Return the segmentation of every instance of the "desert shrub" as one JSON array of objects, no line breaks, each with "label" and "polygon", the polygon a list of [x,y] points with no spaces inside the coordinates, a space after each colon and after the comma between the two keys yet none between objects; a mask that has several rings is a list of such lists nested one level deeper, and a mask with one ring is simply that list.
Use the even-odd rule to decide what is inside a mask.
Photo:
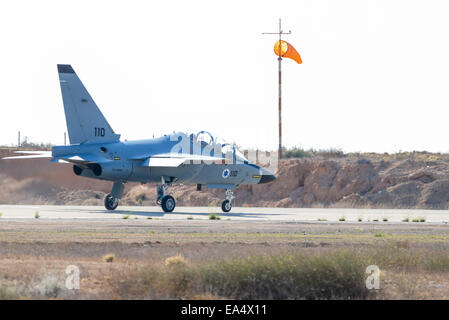
[{"label": "desert shrub", "polygon": [[105,262],[112,263],[115,259],[115,255],[113,254],[107,254],[103,256],[102,259]]},{"label": "desert shrub", "polygon": [[345,157],[344,152],[340,149],[333,148],[327,149],[323,149],[315,150],[313,149],[305,150],[299,147],[294,147],[289,149],[285,148],[282,149],[282,158],[305,158],[317,156],[320,156],[324,158],[340,158]]},{"label": "desert shrub", "polygon": [[221,218],[220,216],[214,213],[210,213],[209,215],[209,219],[212,220],[220,220]]},{"label": "desert shrub", "polygon": [[425,267],[428,271],[437,272],[448,272],[449,270],[449,255],[446,251],[445,253],[436,255],[432,255],[425,263]]},{"label": "desert shrub", "polygon": [[145,192],[141,191],[143,192],[136,193],[134,197],[136,202],[141,203],[146,199],[146,195]]},{"label": "desert shrub", "polygon": [[121,291],[120,296],[132,296],[169,299],[174,298],[189,298],[197,296],[204,296],[221,297],[235,299],[362,299],[368,297],[368,291],[365,286],[365,266],[355,253],[348,251],[340,251],[332,254],[284,254],[276,256],[266,256],[256,255],[245,258],[216,261],[195,265],[188,264],[182,256],[177,256],[166,259],[164,267],[148,266],[136,276],[127,281],[121,281],[118,286]]},{"label": "desert shrub", "polygon": [[186,265],[186,261],[183,255],[179,254],[174,256],[173,256],[166,259],[165,262],[165,266],[169,268],[174,268],[185,267]]},{"label": "desert shrub", "polygon": [[19,297],[15,294],[7,287],[0,285],[0,300],[9,300],[18,299]]},{"label": "desert shrub", "polygon": [[366,297],[368,293],[364,283],[364,268],[357,256],[350,252],[343,252],[335,254],[322,254],[309,255],[297,254],[272,257],[260,256],[253,256],[246,259],[238,259],[227,261],[223,261],[202,267],[200,272],[201,284],[204,290],[213,294],[235,299],[361,299]]},{"label": "desert shrub", "polygon": [[180,298],[186,297],[192,294],[196,272],[193,268],[189,268],[185,259],[182,255],[178,254],[178,255],[173,256],[166,259],[165,262],[166,269],[159,275],[158,290],[166,293],[169,297]]},{"label": "desert shrub", "polygon": [[328,149],[322,149],[314,151],[313,150],[314,155],[319,156],[326,158],[340,158],[345,157],[345,156],[344,152],[340,149],[332,148]]},{"label": "desert shrub", "polygon": [[386,236],[382,233],[377,233],[373,236],[378,237],[384,237]]},{"label": "desert shrub", "polygon": [[304,150],[303,148],[294,147],[290,149],[283,148],[282,157],[283,158],[301,158],[310,157],[313,155],[312,152]]},{"label": "desert shrub", "polygon": [[418,266],[422,263],[422,259],[423,257],[422,252],[404,247],[385,246],[381,248],[371,250],[364,252],[364,259],[367,263],[367,265],[376,265],[382,270],[390,270],[405,271],[416,270]]},{"label": "desert shrub", "polygon": [[54,275],[48,274],[40,277],[37,283],[32,283],[30,291],[31,296],[37,297],[48,298],[56,298],[67,290],[63,281]]}]

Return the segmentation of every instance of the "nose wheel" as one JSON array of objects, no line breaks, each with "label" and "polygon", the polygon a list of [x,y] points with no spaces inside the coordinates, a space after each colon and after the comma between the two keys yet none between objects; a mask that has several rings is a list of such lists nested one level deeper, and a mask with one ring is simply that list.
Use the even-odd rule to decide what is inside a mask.
[{"label": "nose wheel", "polygon": [[231,210],[232,206],[231,201],[227,200],[224,200],[222,203],[222,211],[226,213],[227,213]]},{"label": "nose wheel", "polygon": [[226,189],[225,196],[226,194],[226,198],[222,203],[222,211],[226,213],[230,212],[230,211],[232,208],[232,200],[234,199],[233,192],[231,189]]}]

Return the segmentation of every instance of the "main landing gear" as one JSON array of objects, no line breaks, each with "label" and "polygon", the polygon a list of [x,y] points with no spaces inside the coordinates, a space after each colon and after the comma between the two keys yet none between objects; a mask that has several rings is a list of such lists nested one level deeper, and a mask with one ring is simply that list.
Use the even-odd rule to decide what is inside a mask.
[{"label": "main landing gear", "polygon": [[157,186],[157,204],[161,206],[164,212],[172,212],[174,209],[176,205],[175,200],[171,195],[166,195],[166,190],[172,185],[170,184],[165,182],[165,181],[164,177],[161,177],[161,186]]},{"label": "main landing gear", "polygon": [[124,188],[124,184],[125,183],[116,181],[115,183],[114,181],[113,187],[111,193],[106,196],[104,200],[104,204],[106,209],[109,210],[115,210],[117,207],[123,195]]},{"label": "main landing gear", "polygon": [[226,197],[226,198],[222,203],[222,211],[226,213],[230,211],[232,207],[232,200],[234,199],[233,192],[231,189],[226,189],[225,193]]}]

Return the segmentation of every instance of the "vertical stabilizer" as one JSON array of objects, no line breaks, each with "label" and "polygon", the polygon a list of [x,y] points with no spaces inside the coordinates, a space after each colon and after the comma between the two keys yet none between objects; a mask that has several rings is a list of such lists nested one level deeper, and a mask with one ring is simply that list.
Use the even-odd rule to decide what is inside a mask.
[{"label": "vertical stabilizer", "polygon": [[120,135],[115,133],[80,80],[71,66],[58,64],[58,70],[62,95],[70,144],[109,142],[119,141]]}]

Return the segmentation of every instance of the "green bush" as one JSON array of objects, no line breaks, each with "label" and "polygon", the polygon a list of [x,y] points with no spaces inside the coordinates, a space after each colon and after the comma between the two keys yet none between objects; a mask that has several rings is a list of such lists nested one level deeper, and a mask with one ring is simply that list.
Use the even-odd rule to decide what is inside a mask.
[{"label": "green bush", "polygon": [[213,213],[209,214],[209,219],[212,220],[220,220],[221,218],[220,216]]},{"label": "green bush", "polygon": [[384,237],[386,236],[382,233],[377,233],[373,236],[378,237]]}]

